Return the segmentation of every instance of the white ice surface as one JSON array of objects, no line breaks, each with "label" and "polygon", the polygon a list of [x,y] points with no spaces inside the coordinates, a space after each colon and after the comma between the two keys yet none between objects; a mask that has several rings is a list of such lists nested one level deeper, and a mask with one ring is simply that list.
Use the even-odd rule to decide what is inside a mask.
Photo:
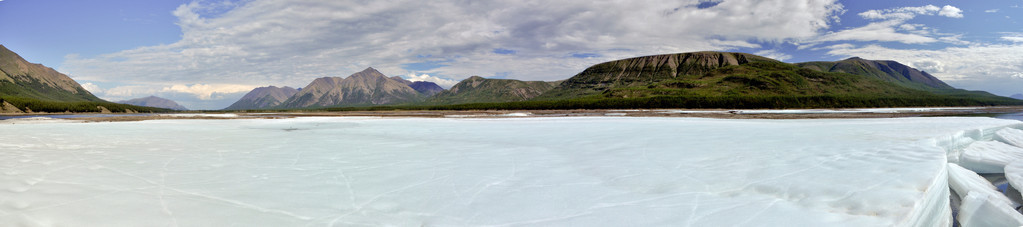
[{"label": "white ice surface", "polygon": [[977,107],[939,107],[937,108],[875,108],[853,109],[758,109],[736,110],[662,110],[659,112],[672,113],[730,113],[728,112],[746,114],[827,114],[850,113],[902,113],[923,112],[946,111],[963,111],[977,109]]},{"label": "white ice surface", "polygon": [[193,114],[187,113],[175,113],[173,114],[160,114],[160,116],[179,117],[205,117],[226,118],[232,118],[239,117],[239,115],[231,113],[216,114],[204,113],[197,113]]},{"label": "white ice surface", "polygon": [[1023,130],[1012,128],[1007,128],[1000,130],[995,133],[995,139],[1005,143],[1011,145],[1018,147],[1023,147]]},{"label": "white ice surface", "polygon": [[725,120],[715,119],[594,117],[585,118],[426,119],[362,118],[317,118],[213,120],[164,120],[135,122],[20,124],[0,125],[0,224],[51,226],[386,226],[488,226],[542,225],[547,226],[946,226],[950,218],[946,151],[973,132],[1018,125],[1016,121],[981,118],[927,118],[811,120]]},{"label": "white ice surface", "polygon": [[[1023,189],[1023,160],[1019,160],[1011,163],[1005,166],[1004,170],[1004,174],[1007,180],[1013,188],[1018,189]],[[1021,192],[1021,196],[1023,196],[1023,192]]]},{"label": "white ice surface", "polygon": [[984,193],[970,192],[965,197],[960,207],[958,220],[963,227],[1000,227],[1023,226],[1023,215],[1010,208],[1007,208],[996,199],[992,199],[989,195]]},{"label": "white ice surface", "polygon": [[1014,161],[1023,160],[1023,148],[1010,145],[997,141],[976,141],[965,148],[959,160],[959,165],[965,168],[978,173],[1003,173],[1006,165]]},{"label": "white ice surface", "polygon": [[995,186],[978,174],[953,163],[948,163],[948,167],[949,185],[951,189],[955,191],[964,202],[968,194],[982,195],[988,200],[1003,206],[1010,210],[1018,205],[1003,194],[999,192]]}]

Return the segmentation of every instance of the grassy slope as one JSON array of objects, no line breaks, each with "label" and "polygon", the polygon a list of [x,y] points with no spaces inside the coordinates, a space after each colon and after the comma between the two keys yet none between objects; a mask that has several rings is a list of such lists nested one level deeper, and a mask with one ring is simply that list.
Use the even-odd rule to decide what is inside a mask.
[{"label": "grassy slope", "polygon": [[484,103],[507,102],[524,101],[537,96],[553,88],[557,84],[553,82],[535,81],[524,81],[504,79],[487,79],[478,77],[474,77],[465,80],[452,87],[452,89],[443,91],[429,98],[425,103],[438,105],[443,104]]}]

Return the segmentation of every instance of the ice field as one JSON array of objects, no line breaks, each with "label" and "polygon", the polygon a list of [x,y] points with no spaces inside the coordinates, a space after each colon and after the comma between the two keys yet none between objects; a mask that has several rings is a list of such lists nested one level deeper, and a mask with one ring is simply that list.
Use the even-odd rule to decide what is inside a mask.
[{"label": "ice field", "polygon": [[283,119],[197,120],[157,120],[137,122],[77,123],[55,120],[22,125],[0,120],[0,222],[18,226],[588,226],[949,226],[953,216],[949,198],[958,194],[962,203],[958,218],[967,226],[1023,223],[1020,214],[1011,209],[1019,203],[1006,198],[974,172],[1004,172],[1013,185],[1023,185],[1023,153],[1023,125],[1020,121],[988,118],[933,118],[766,120],[606,117],[470,119],[432,118],[307,118]]}]

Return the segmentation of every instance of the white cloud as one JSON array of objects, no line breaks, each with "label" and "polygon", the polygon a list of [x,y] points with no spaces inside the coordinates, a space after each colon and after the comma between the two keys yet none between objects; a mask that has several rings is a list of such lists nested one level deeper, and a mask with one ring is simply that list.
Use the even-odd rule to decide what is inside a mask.
[{"label": "white cloud", "polygon": [[871,22],[864,26],[826,33],[820,36],[802,40],[808,43],[802,49],[823,42],[846,41],[867,41],[896,42],[908,44],[922,44],[940,42],[966,45],[970,43],[961,40],[955,35],[938,33],[935,29],[931,29],[921,24],[911,24],[907,22],[920,15],[937,15],[955,18],[963,18],[962,11],[956,7],[948,5],[941,7],[928,5],[917,7],[906,7],[865,11],[857,14],[865,19],[879,21]]},{"label": "white cloud", "polygon": [[[593,1],[589,0],[554,1],[487,1],[467,3],[455,0],[425,1],[386,0],[365,2],[305,0],[252,0],[233,7],[200,1],[183,5],[173,12],[182,31],[181,40],[170,44],[144,47],[96,56],[67,55],[60,71],[72,73],[79,80],[170,86],[185,84],[265,84],[301,86],[320,76],[345,76],[371,66],[388,75],[400,75],[411,70],[401,67],[406,64],[442,60],[446,65],[421,72],[458,79],[475,75],[486,76],[505,75],[509,78],[531,80],[552,80],[565,79],[593,64],[612,59],[644,55],[707,50],[729,50],[742,47],[759,47],[750,40],[773,42],[813,37],[831,26],[844,8],[835,0],[729,0],[709,8],[697,9],[698,0]],[[594,53],[593,58],[571,58],[572,53]],[[516,51],[512,54],[493,53],[498,48]]]},{"label": "white cloud", "polygon": [[1002,36],[1001,39],[1013,42],[1023,42],[1023,36]]},{"label": "white cloud", "polygon": [[813,42],[840,41],[870,41],[897,42],[911,44],[915,44],[930,43],[938,41],[938,39],[930,37],[924,34],[914,33],[905,33],[897,31],[896,27],[901,27],[903,22],[896,20],[870,23],[862,27],[855,28],[834,32],[830,32],[814,39]]},{"label": "white cloud", "polygon": [[97,85],[94,84],[90,82],[85,82],[87,83],[82,83],[80,84],[82,87],[95,95],[96,94],[101,94],[105,91]]},{"label": "white cloud", "polygon": [[882,20],[898,19],[905,20],[911,19],[918,15],[931,15],[943,9],[933,5],[925,5],[927,6],[915,7],[905,7],[888,9],[878,10],[870,10],[857,14],[865,19]]},{"label": "white cloud", "polygon": [[990,10],[986,10],[983,12],[988,13],[995,13],[999,12],[1000,9],[988,9]]},{"label": "white cloud", "polygon": [[213,95],[217,93],[241,93],[248,92],[257,87],[258,86],[231,84],[200,84],[186,85],[178,84],[167,87],[163,87],[159,92],[174,92],[191,94],[202,100],[208,100],[221,97],[214,97]]},{"label": "white cloud", "polygon": [[755,52],[754,54],[774,59],[781,61],[784,61],[792,58],[792,56],[788,54],[786,54],[776,50],[763,50],[761,51]]},{"label": "white cloud", "polygon": [[422,74],[410,73],[403,77],[410,81],[421,81],[432,82],[446,89],[447,89],[458,83],[459,81],[433,76],[426,74]]},{"label": "white cloud", "polygon": [[906,20],[911,19],[919,15],[936,15],[954,18],[963,18],[962,10],[954,6],[948,5],[939,8],[939,7],[932,5],[925,5],[927,6],[913,7],[906,7],[877,10],[870,10],[857,14],[865,19],[880,20],[893,20],[891,19]]},{"label": "white cloud", "polygon": [[942,7],[942,8],[938,13],[938,15],[953,18],[963,18],[962,10],[956,7],[950,5],[946,5]]}]

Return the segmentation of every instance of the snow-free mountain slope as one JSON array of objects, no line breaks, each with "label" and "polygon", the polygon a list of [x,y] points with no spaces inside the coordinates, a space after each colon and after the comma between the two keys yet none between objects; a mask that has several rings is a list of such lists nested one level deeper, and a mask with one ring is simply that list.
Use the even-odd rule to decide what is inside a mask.
[{"label": "snow-free mountain slope", "polygon": [[540,81],[524,81],[505,79],[490,79],[477,76],[473,76],[459,82],[450,89],[439,93],[427,100],[428,103],[456,104],[463,103],[492,103],[522,101],[536,97],[545,92],[554,88],[555,84],[550,82]]},{"label": "snow-free mountain slope", "polygon": [[953,88],[935,77],[927,73],[905,65],[895,61],[879,60],[868,60],[856,57],[845,59],[845,60],[833,62],[809,62],[795,64],[799,66],[826,72],[838,72],[861,75],[865,75],[907,86],[914,87],[922,85],[927,87],[941,89],[953,89]]},{"label": "snow-free mountain slope", "polygon": [[9,96],[50,101],[103,101],[86,90],[79,84],[66,75],[62,74],[51,68],[38,64],[34,64],[27,61],[17,54],[0,44],[0,96]]},{"label": "snow-free mountain slope", "polygon": [[260,87],[252,90],[237,101],[225,109],[226,110],[264,109],[276,108],[277,107],[289,98],[298,93],[297,89],[286,86],[283,87],[270,86],[266,87]]},{"label": "snow-free mountain slope", "polygon": [[389,78],[373,68],[369,68],[345,78],[333,77],[325,77],[316,79],[290,98],[282,103],[280,107],[289,108],[340,106],[371,105],[406,103],[421,100],[424,96],[401,80]]}]

